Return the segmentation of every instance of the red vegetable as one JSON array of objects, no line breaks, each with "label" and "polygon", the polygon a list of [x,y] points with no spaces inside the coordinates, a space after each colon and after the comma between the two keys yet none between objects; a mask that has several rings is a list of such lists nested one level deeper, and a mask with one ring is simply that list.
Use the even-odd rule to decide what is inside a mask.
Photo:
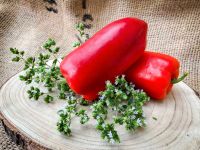
[{"label": "red vegetable", "polygon": [[148,52],[146,51],[140,59],[128,70],[126,74],[127,80],[133,82],[136,86],[136,87],[144,90],[151,98],[160,100],[164,99],[166,95],[171,89],[174,83],[176,83],[184,79],[187,75],[188,74],[184,74],[181,78],[177,79],[179,74],[179,61],[171,56],[159,53],[152,52]]},{"label": "red vegetable", "polygon": [[89,100],[93,100],[97,98],[99,92],[105,88],[105,81],[108,80],[114,81],[115,77],[124,73],[143,53],[145,49],[146,45],[147,24],[143,21],[135,18],[125,18],[113,22],[102,29],[87,41],[64,58],[61,64],[60,68],[63,75],[66,78],[67,82],[72,90],[77,93],[84,96],[85,99]]}]

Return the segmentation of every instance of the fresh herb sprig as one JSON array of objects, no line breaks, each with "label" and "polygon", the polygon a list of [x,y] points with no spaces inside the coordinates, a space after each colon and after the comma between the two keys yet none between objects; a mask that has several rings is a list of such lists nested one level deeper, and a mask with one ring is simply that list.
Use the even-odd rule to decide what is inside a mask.
[{"label": "fresh herb sprig", "polygon": [[[114,84],[113,84],[109,81],[106,82],[106,89],[98,94],[100,95],[100,99],[96,103],[92,105],[92,113],[93,117],[97,122],[97,124],[96,129],[101,132],[101,137],[109,142],[120,142],[120,139],[118,134],[116,130],[115,129],[115,124],[124,125],[127,130],[135,131],[138,127],[144,127],[146,124],[144,114],[142,107],[148,100],[149,102],[149,98],[146,94],[146,93],[141,90],[135,90],[133,84],[129,83],[125,80],[125,76],[120,76],[122,77],[117,77]],[[108,115],[109,110],[111,110],[114,115],[112,122],[110,123],[106,120]]]},{"label": "fresh herb sprig", "polygon": [[78,30],[79,35],[76,35],[76,36],[78,40],[78,41],[73,43],[73,47],[79,47],[82,43],[86,42],[89,38],[89,34],[85,33],[85,25],[82,23],[78,23],[76,26],[77,32]]},{"label": "fresh herb sprig", "polygon": [[58,122],[57,123],[57,127],[58,131],[59,131],[64,134],[68,136],[72,135],[71,134],[71,123],[73,118],[75,117],[79,117],[80,119],[80,124],[84,124],[88,122],[90,118],[89,117],[87,114],[87,111],[83,109],[78,110],[78,105],[80,104],[78,100],[77,101],[77,96],[72,92],[70,92],[68,98],[67,102],[67,106],[62,110],[58,111],[59,117],[60,117]]},{"label": "fresh herb sprig", "polygon": [[[26,84],[30,84],[34,82],[38,84],[38,86],[31,86],[31,87],[27,92],[29,96],[29,98],[33,98],[34,100],[38,100],[40,96],[44,96],[44,101],[48,103],[53,101],[54,97],[53,96],[49,94],[50,93],[54,90],[57,89],[60,91],[58,97],[61,99],[65,99],[66,95],[65,92],[68,92],[70,89],[68,85],[62,75],[60,71],[59,64],[60,63],[58,58],[56,54],[58,53],[60,48],[56,46],[56,42],[53,39],[49,38],[43,45],[44,52],[39,54],[37,57],[31,57],[25,58],[24,56],[25,52],[21,51],[16,48],[10,48],[11,53],[14,55],[14,58],[11,60],[16,62],[23,61],[24,63],[24,74],[19,76],[20,80],[25,82]],[[41,87],[41,83],[48,91],[49,93],[43,93],[39,87]],[[51,58],[52,59],[52,63],[50,66],[49,62]]]}]

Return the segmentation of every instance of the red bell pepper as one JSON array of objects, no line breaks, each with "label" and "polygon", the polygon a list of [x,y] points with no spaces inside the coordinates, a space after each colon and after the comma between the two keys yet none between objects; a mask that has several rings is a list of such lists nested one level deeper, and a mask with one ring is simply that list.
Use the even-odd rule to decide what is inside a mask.
[{"label": "red bell pepper", "polygon": [[187,73],[182,76],[181,78],[177,79],[179,74],[179,61],[173,57],[163,54],[154,52],[150,52],[146,51],[140,59],[129,69],[128,70],[126,74],[127,80],[134,83],[135,84],[137,88],[143,89],[151,98],[160,100],[164,99],[166,95],[171,89],[174,83],[176,83],[184,79],[187,75]]},{"label": "red bell pepper", "polygon": [[60,66],[61,72],[67,81],[71,89],[75,92],[81,95],[88,100],[93,100],[97,98],[99,92],[105,88],[105,81],[108,80],[114,81],[115,77],[124,73],[143,53],[145,49],[146,45],[147,23],[141,20],[134,18],[125,18],[113,22],[106,26],[98,32],[92,37],[79,47],[66,56],[62,62]]}]

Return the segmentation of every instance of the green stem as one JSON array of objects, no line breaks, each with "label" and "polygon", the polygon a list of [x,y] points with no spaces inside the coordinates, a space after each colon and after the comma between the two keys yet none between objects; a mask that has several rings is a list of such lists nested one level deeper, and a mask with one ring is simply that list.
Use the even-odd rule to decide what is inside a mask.
[{"label": "green stem", "polygon": [[58,60],[60,59],[56,57],[54,53],[53,56],[56,60],[57,58],[57,60],[60,66],[61,61]]},{"label": "green stem", "polygon": [[25,64],[27,62],[24,58],[23,56],[19,56],[21,60],[23,60]]},{"label": "green stem", "polygon": [[185,77],[187,77],[189,73],[187,72],[185,72],[182,76],[176,79],[174,79],[170,82],[173,84],[179,83],[181,81],[185,79]]}]

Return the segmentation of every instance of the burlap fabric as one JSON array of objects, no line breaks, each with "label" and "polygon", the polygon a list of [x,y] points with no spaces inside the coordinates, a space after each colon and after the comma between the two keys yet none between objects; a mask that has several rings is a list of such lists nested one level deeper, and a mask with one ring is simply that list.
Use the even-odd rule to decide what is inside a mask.
[{"label": "burlap fabric", "polygon": [[[11,62],[11,55],[9,51],[9,47],[16,47],[26,51],[27,56],[35,55],[42,50],[38,46],[49,37],[55,38],[61,48],[60,56],[67,53],[72,49],[72,42],[76,41],[74,25],[82,20],[84,14],[91,14],[93,18],[93,22],[88,18],[85,23],[93,27],[87,31],[91,35],[108,23],[119,18],[131,16],[143,19],[149,24],[148,37],[148,44],[147,49],[150,50],[162,52],[175,56],[181,61],[181,71],[187,71],[191,74],[185,81],[188,85],[200,93],[200,21],[200,1],[198,0],[148,0],[140,1],[142,0],[56,0],[0,0],[0,85],[2,85],[13,75],[21,70],[22,68],[21,64],[15,64]],[[0,149],[19,149],[13,142],[11,142],[0,124]]]}]

